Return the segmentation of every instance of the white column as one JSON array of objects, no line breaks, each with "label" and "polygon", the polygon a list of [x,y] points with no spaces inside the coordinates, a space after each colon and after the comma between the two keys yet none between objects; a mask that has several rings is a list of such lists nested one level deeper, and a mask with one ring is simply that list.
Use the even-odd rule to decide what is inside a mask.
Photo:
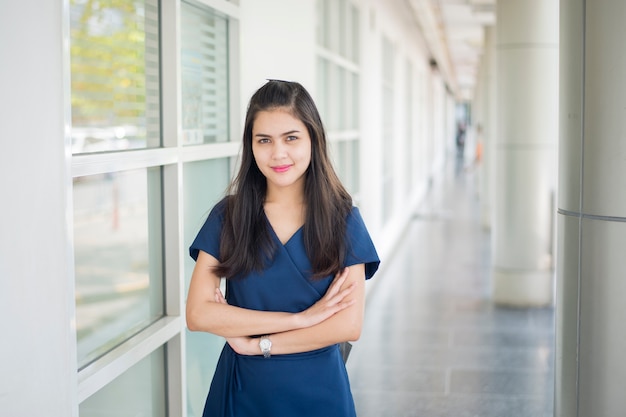
[{"label": "white column", "polygon": [[78,416],[78,407],[76,399],[77,373],[75,333],[72,327],[74,300],[72,249],[70,244],[71,234],[67,222],[67,191],[71,185],[66,155],[65,124],[69,115],[69,95],[69,70],[64,52],[65,21],[67,1],[36,0],[27,2],[15,1],[0,1],[0,121],[0,193],[2,200],[0,211],[0,377],[0,415],[13,417],[52,416]]},{"label": "white column", "polygon": [[625,415],[626,403],[624,384],[626,377],[626,333],[623,326],[626,321],[626,254],[626,108],[623,103],[626,87],[626,56],[624,50],[626,3],[622,1],[596,0],[572,0],[561,3],[560,104],[560,119],[558,222],[556,357],[555,417],[609,417]]},{"label": "white column", "polygon": [[519,306],[536,306],[552,304],[553,294],[552,239],[556,169],[556,151],[558,131],[558,0],[498,0],[497,5],[497,83],[498,125],[494,143],[494,197],[492,234],[494,298],[496,303]]}]

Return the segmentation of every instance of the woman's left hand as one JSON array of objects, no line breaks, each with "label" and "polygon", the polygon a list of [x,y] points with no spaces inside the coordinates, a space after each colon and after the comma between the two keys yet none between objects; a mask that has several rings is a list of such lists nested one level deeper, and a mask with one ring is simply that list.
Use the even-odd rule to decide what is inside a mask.
[{"label": "woman's left hand", "polygon": [[[232,337],[226,338],[226,341],[235,352],[241,355],[257,355],[262,354],[258,345],[259,339],[245,336],[240,336],[238,337]],[[220,289],[217,287],[215,295],[215,301],[224,304],[228,304]]]}]

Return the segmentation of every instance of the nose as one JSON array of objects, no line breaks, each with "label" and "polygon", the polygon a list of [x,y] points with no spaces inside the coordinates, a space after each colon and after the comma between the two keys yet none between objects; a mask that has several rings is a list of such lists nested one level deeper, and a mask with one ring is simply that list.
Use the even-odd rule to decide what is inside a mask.
[{"label": "nose", "polygon": [[282,141],[275,141],[273,145],[272,152],[272,159],[278,160],[283,158],[287,155],[287,151],[286,146]]}]

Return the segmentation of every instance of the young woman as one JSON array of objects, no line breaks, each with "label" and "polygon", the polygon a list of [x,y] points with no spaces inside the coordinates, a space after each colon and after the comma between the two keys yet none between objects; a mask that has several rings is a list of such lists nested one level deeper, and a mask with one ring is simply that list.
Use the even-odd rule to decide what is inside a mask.
[{"label": "young woman", "polygon": [[[205,405],[204,417],[333,417],[356,416],[346,370],[338,343],[359,339],[364,313],[364,284],[380,266],[378,256],[359,212],[333,170],[326,147],[326,136],[316,106],[307,91],[299,83],[270,80],[251,97],[245,121],[241,167],[225,198],[214,207],[190,248],[190,254],[196,261],[187,298],[186,318],[189,330],[209,332],[226,338]],[[220,290],[220,277],[226,278],[226,297]]]}]

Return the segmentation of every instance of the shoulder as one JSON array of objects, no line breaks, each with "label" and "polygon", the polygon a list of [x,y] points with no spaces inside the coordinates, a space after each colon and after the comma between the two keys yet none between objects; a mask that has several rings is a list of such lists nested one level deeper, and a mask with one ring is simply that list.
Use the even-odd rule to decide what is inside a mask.
[{"label": "shoulder", "polygon": [[346,233],[346,237],[348,252],[346,262],[346,266],[362,263],[365,264],[365,273],[366,279],[371,278],[378,269],[380,262],[375,246],[365,224],[358,208],[353,206],[347,218]]},{"label": "shoulder", "polygon": [[366,225],[358,208],[353,206],[347,216],[346,221],[346,236],[349,241],[358,241],[361,239],[370,239],[369,233]]},{"label": "shoulder", "polygon": [[366,226],[360,212],[359,208],[353,205],[347,215],[346,221],[348,232],[353,228],[361,228]]},{"label": "shoulder", "polygon": [[232,206],[232,196],[226,196],[213,206],[205,222],[205,227],[209,227],[215,231],[215,228],[221,228],[225,223],[228,224],[230,217],[230,209]]},{"label": "shoulder", "polygon": [[197,259],[199,249],[210,254],[216,258],[219,258],[219,251],[221,231],[224,223],[225,213],[227,209],[229,197],[225,197],[213,206],[202,226],[198,232],[190,248],[190,254],[193,259]]},{"label": "shoulder", "polygon": [[223,216],[228,207],[231,196],[227,196],[223,198],[219,201],[219,202],[215,204],[211,210],[211,214],[210,214]]},{"label": "shoulder", "polygon": [[225,219],[229,214],[229,208],[232,207],[232,196],[225,196],[211,208],[205,223],[223,223]]}]

